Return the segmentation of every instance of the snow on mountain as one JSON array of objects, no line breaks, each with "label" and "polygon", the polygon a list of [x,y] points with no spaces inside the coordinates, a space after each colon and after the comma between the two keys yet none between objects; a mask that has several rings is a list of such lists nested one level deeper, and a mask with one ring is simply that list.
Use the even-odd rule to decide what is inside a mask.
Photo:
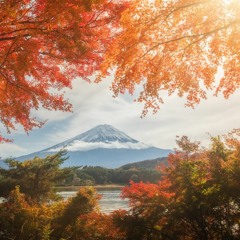
[{"label": "snow on mountain", "polygon": [[56,152],[64,148],[68,151],[86,151],[94,149],[104,148],[111,149],[143,149],[151,147],[151,146],[140,142],[130,137],[123,132],[115,128],[110,125],[104,124],[106,125],[99,125],[73,138],[62,143],[56,145],[46,150],[48,152]]},{"label": "snow on mountain", "polygon": [[128,142],[137,143],[138,141],[130,137],[123,132],[117,129],[110,125],[105,124],[103,125],[99,125],[91,129],[86,132],[81,134],[73,139],[76,140],[80,140],[86,142],[104,142],[106,143],[119,141],[117,142]]}]

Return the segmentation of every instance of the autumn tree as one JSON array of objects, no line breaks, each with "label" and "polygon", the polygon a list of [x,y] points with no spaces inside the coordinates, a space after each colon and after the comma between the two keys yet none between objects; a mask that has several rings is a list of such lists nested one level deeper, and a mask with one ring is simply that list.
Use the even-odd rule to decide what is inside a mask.
[{"label": "autumn tree", "polygon": [[[6,1],[0,1],[0,121],[6,127],[8,131],[15,129],[17,123],[22,125],[27,132],[34,127],[39,127],[44,123],[39,121],[31,115],[31,110],[42,107],[49,110],[54,110],[71,111],[71,104],[65,100],[61,91],[66,87],[71,88],[71,82],[75,77],[80,77],[86,80],[96,71],[99,70],[99,65],[103,60],[106,48],[111,42],[115,35],[118,21],[124,6],[123,1],[93,0],[10,0]],[[5,140],[2,136],[0,140]]]},{"label": "autumn tree", "polygon": [[29,197],[31,201],[40,203],[41,202],[48,201],[55,198],[57,196],[54,192],[52,187],[58,182],[66,178],[70,173],[71,169],[66,168],[61,170],[60,165],[67,159],[65,156],[67,152],[60,152],[48,156],[44,158],[36,157],[33,159],[22,162],[12,159],[5,160],[8,167],[5,169],[1,168],[0,171],[1,178],[0,181],[0,192],[1,197],[7,197],[11,191],[15,189],[16,186],[20,186],[21,192],[25,194]]},{"label": "autumn tree", "polygon": [[239,229],[240,223],[240,195],[238,190],[240,181],[240,158],[239,151],[240,141],[235,138],[228,138],[226,143],[219,137],[212,137],[209,149],[200,148],[199,142],[192,142],[185,136],[178,139],[179,149],[168,157],[168,165],[159,167],[162,177],[158,184],[140,183],[133,183],[124,189],[123,196],[130,199],[131,211],[120,214],[116,221],[118,225],[122,229],[127,233],[127,239],[157,240],[166,239],[213,240],[238,239],[240,235]]},{"label": "autumn tree", "polygon": [[[31,238],[39,239],[38,235],[41,235],[41,231],[44,235],[44,224],[48,225],[45,221],[47,218],[47,214],[45,215],[46,212],[42,208],[40,211],[39,207],[33,205],[31,206],[26,200],[25,196],[20,191],[18,187],[9,194],[8,198],[8,202],[2,203],[0,205],[0,227],[1,231],[0,234],[0,238],[5,240],[6,239],[33,239]],[[39,212],[41,212],[42,218],[38,217]]]},{"label": "autumn tree", "polygon": [[[53,202],[50,204],[43,203],[37,204],[28,201],[26,195],[21,193],[19,187],[18,187],[9,193],[8,201],[0,204],[0,238],[4,240],[10,239],[27,240],[25,239],[46,240],[74,239],[73,240],[88,239],[86,233],[88,227],[84,225],[89,225],[95,220],[87,215],[92,213],[92,217],[96,209],[98,197],[96,191],[91,188],[81,188],[76,196],[67,200],[58,202]],[[76,225],[79,218],[85,219],[84,223]],[[78,226],[81,230],[81,235],[76,235],[77,231],[76,226]]]},{"label": "autumn tree", "polygon": [[[124,93],[127,91],[132,94],[138,85],[142,85],[142,90],[137,100],[145,103],[143,114],[146,114],[148,109],[152,109],[155,113],[163,102],[164,95],[169,95],[176,94],[180,97],[185,96],[187,100],[186,105],[192,107],[202,99],[207,99],[207,90],[212,90],[216,96],[221,92],[226,99],[239,88],[240,52],[240,2],[236,0],[171,0],[167,1],[157,0],[132,0],[130,6],[123,14],[121,21],[122,32],[111,46],[107,58],[102,66],[103,76],[107,75],[107,70],[112,67],[115,72],[115,79],[111,87],[116,95]],[[220,79],[216,79],[216,73],[223,71],[223,75]]]},{"label": "autumn tree", "polygon": [[72,236],[75,236],[75,239],[79,239],[86,240],[84,239],[93,240],[126,240],[125,235],[125,231],[124,231],[117,227],[114,221],[115,215],[115,213],[108,214],[99,212],[91,212],[91,213],[84,215],[80,216],[77,221],[75,231],[75,233],[72,233]]},{"label": "autumn tree", "polygon": [[[91,213],[97,206],[97,201],[99,198],[96,192],[93,187],[84,187],[80,188],[76,196],[71,199],[69,199],[60,215],[53,220],[52,222],[53,230],[51,234],[51,239],[56,239],[68,238],[72,235],[74,236],[73,239],[79,239],[75,232],[76,232],[76,224],[79,217],[85,214]],[[78,227],[81,228],[81,226]]]}]

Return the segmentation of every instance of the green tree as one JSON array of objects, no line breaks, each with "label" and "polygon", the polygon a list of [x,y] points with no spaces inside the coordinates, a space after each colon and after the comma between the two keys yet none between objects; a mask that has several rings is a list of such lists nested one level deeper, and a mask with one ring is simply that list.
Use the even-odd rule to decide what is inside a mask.
[{"label": "green tree", "polygon": [[5,169],[1,168],[0,171],[0,175],[2,176],[0,180],[0,191],[2,196],[6,197],[17,185],[20,186],[21,191],[33,200],[37,202],[41,202],[46,200],[53,199],[57,196],[54,192],[52,188],[55,183],[63,179],[70,173],[71,169],[60,169],[60,165],[66,160],[66,152],[62,151],[52,155],[50,155],[44,158],[36,157],[34,159],[21,162],[11,159],[5,161],[9,168]]}]

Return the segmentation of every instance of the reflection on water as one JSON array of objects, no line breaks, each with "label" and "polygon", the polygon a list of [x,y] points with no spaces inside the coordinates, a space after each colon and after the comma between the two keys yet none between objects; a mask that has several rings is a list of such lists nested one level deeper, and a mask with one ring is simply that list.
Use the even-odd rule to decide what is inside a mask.
[{"label": "reflection on water", "polygon": [[100,207],[102,212],[107,213],[111,212],[118,209],[123,209],[128,210],[129,208],[128,201],[127,199],[123,199],[120,197],[121,191],[119,190],[114,190],[110,191],[104,190],[106,191],[98,191],[98,192],[102,197],[100,201],[99,200]]},{"label": "reflection on water", "polygon": [[[119,209],[123,209],[128,210],[129,208],[128,201],[127,199],[123,199],[120,197],[121,193],[121,190],[117,189],[100,189],[96,191],[99,193],[97,194],[101,195],[101,198],[99,202],[101,211],[105,213],[109,213],[115,210]],[[76,191],[59,191],[58,194],[59,194],[65,199],[69,197],[73,196],[78,192]]]}]

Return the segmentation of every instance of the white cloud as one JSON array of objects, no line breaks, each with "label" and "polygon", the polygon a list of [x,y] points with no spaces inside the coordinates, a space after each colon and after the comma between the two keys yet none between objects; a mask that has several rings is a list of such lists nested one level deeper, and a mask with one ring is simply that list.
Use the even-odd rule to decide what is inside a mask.
[{"label": "white cloud", "polygon": [[[151,146],[140,142],[135,143],[129,142],[122,143],[117,141],[113,142],[106,143],[102,142],[87,142],[76,140],[70,144],[63,148],[69,151],[86,151],[99,148],[116,149],[145,149],[150,147]],[[63,147],[59,147],[57,148],[53,148],[47,151],[50,152],[56,152],[61,150],[62,148]]]},{"label": "white cloud", "polygon": [[[143,104],[132,102],[130,96],[120,96],[117,98],[112,98],[112,93],[109,89],[111,78],[110,78],[98,84],[90,84],[79,79],[74,81],[72,90],[67,90],[66,96],[73,105],[74,109],[74,113],[65,113],[42,111],[38,112],[38,116],[42,119],[49,119],[48,123],[40,130],[34,130],[29,136],[20,134],[12,135],[19,147],[24,149],[29,153],[47,148],[80,134],[99,124],[109,124],[128,134],[131,137],[145,143],[163,148],[171,148],[175,147],[175,139],[176,135],[187,135],[196,140],[201,140],[206,144],[208,137],[207,132],[213,135],[223,134],[229,131],[233,128],[239,127],[240,109],[239,93],[234,94],[227,100],[220,96],[214,97],[210,95],[207,101],[203,101],[194,109],[184,107],[185,101],[176,96],[166,97],[165,102],[157,114],[153,115],[150,113],[144,118],[140,118]],[[24,153],[13,147],[10,149],[11,155],[20,155]],[[0,147],[2,153],[6,155],[9,150]]]},{"label": "white cloud", "polygon": [[[140,118],[143,105],[139,103],[127,101],[124,97],[112,98],[108,86],[109,82],[107,81],[101,85],[95,85],[88,89],[84,96],[79,95],[79,105],[74,98],[74,105],[76,109],[66,129],[58,131],[54,138],[58,139],[72,137],[87,130],[96,125],[104,123],[110,124],[130,135],[132,137],[145,143],[165,148],[172,148],[175,144],[175,135],[188,135],[194,139],[204,140],[208,137],[206,133],[208,132],[214,135],[226,133],[235,127],[239,127],[239,119],[240,115],[238,94],[235,94],[228,100],[223,99],[223,97],[214,97],[210,95],[208,101],[203,101],[194,109],[184,107],[185,100],[175,96],[168,97],[158,113],[154,115],[150,113],[144,118]],[[79,88],[75,87],[75,91]]]}]

